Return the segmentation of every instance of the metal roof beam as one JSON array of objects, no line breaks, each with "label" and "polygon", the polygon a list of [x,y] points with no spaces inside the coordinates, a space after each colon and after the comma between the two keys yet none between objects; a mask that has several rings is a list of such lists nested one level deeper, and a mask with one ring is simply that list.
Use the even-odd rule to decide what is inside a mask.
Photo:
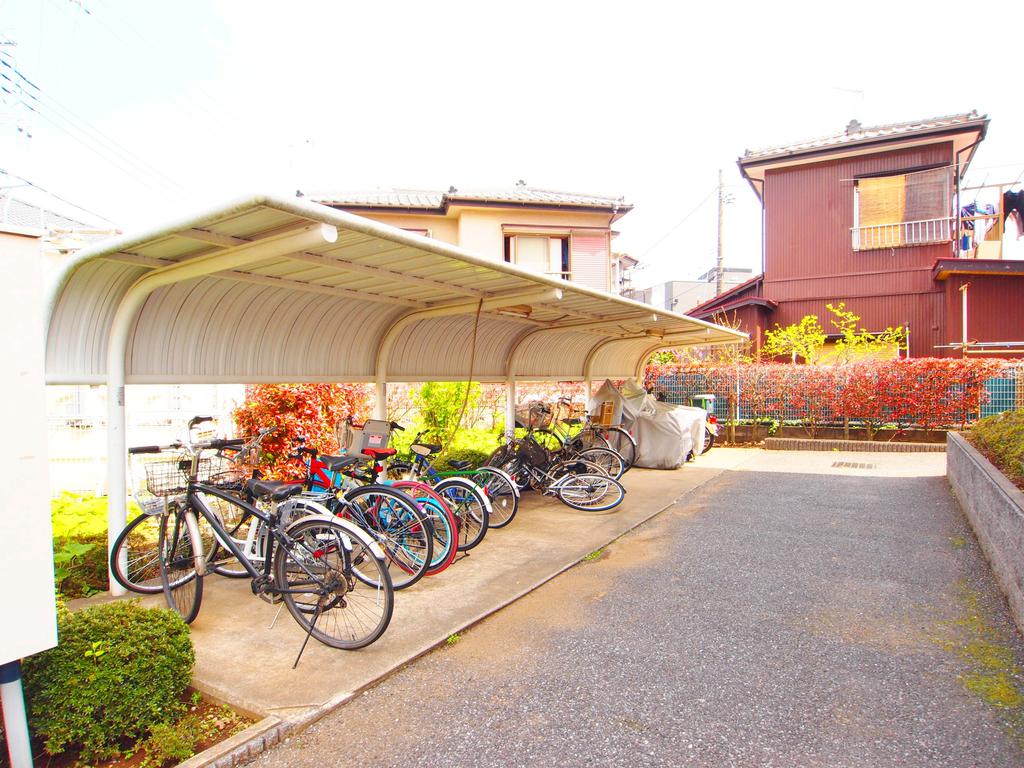
[{"label": "metal roof beam", "polygon": [[448,293],[457,293],[478,298],[486,296],[484,292],[452,284],[421,277],[406,274],[370,265],[365,265],[334,257],[302,252],[287,254],[286,259],[340,270],[340,271],[357,273]]},{"label": "metal roof beam", "polygon": [[185,239],[196,240],[223,247],[233,247],[247,244],[254,241],[200,229],[193,228],[177,232],[173,236]]},{"label": "metal roof beam", "polygon": [[[387,360],[391,350],[400,333],[412,323],[431,318],[496,310],[506,306],[514,306],[525,303],[541,303],[561,300],[563,293],[559,288],[544,287],[525,291],[518,291],[475,301],[448,302],[422,310],[409,313],[397,319],[383,335],[379,343],[375,361],[375,375],[378,393],[386,391],[387,371]],[[386,403],[378,399],[375,412],[376,418],[386,418]]]},{"label": "metal roof beam", "polygon": [[[212,273],[208,276],[236,280],[242,282],[329,296],[413,308],[427,308],[427,303],[422,301],[322,285],[266,275],[261,275],[235,270]],[[153,268],[164,267],[185,262],[180,262],[141,255],[122,252],[101,258],[105,260]]]}]

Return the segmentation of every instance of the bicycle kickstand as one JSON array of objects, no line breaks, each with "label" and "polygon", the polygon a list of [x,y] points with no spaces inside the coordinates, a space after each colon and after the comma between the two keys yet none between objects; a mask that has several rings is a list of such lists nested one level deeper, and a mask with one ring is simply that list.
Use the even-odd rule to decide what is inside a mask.
[{"label": "bicycle kickstand", "polygon": [[322,611],[322,606],[318,603],[316,610],[311,620],[310,625],[303,643],[293,665],[293,670],[296,669],[298,664],[311,636],[316,623]]}]

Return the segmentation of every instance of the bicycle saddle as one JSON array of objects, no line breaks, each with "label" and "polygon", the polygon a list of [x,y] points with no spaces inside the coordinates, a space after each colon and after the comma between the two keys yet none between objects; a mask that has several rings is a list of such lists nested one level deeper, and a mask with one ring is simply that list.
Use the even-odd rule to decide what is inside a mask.
[{"label": "bicycle saddle", "polygon": [[395,455],[397,449],[391,448],[363,448],[362,453],[373,459],[378,459]]},{"label": "bicycle saddle", "polygon": [[472,462],[468,461],[460,460],[452,460],[447,463],[456,470],[464,470],[470,468]]},{"label": "bicycle saddle", "polygon": [[302,491],[302,483],[289,483],[273,481],[250,479],[246,484],[247,490],[255,497],[264,498],[268,497],[273,501],[281,501]]},{"label": "bicycle saddle", "polygon": [[359,462],[359,458],[351,455],[333,456],[322,455],[317,458],[326,466],[329,471],[336,472]]},{"label": "bicycle saddle", "polygon": [[[427,450],[428,454],[435,454],[441,451],[442,446],[438,444],[417,443],[413,446],[422,448]],[[420,451],[415,451],[418,453]]]}]

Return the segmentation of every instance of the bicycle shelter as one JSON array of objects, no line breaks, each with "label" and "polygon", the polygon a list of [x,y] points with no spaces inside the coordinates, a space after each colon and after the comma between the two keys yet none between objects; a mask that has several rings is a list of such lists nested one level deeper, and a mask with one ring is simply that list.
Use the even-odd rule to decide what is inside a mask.
[{"label": "bicycle shelter", "polygon": [[649,354],[663,347],[733,344],[746,339],[745,333],[525,270],[439,241],[303,200],[257,195],[141,232],[103,241],[78,253],[64,268],[49,297],[45,371],[47,384],[106,384],[108,402],[108,474],[110,542],[125,524],[125,384],[171,383],[373,382],[377,386],[377,416],[383,419],[388,381],[467,380],[506,383],[508,414],[514,414],[515,381],[640,377]]}]

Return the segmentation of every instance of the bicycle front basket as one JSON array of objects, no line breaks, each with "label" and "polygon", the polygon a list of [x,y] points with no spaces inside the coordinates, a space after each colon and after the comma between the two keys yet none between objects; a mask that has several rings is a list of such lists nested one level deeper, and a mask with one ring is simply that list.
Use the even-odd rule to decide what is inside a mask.
[{"label": "bicycle front basket", "polygon": [[188,487],[188,478],[191,467],[191,459],[185,452],[175,454],[167,454],[159,460],[150,461],[145,464],[147,490],[155,496],[164,497],[184,494]]},{"label": "bicycle front basket", "polygon": [[518,454],[530,465],[542,469],[550,463],[551,457],[547,449],[534,440],[532,436],[528,436],[520,442],[518,449]]}]

